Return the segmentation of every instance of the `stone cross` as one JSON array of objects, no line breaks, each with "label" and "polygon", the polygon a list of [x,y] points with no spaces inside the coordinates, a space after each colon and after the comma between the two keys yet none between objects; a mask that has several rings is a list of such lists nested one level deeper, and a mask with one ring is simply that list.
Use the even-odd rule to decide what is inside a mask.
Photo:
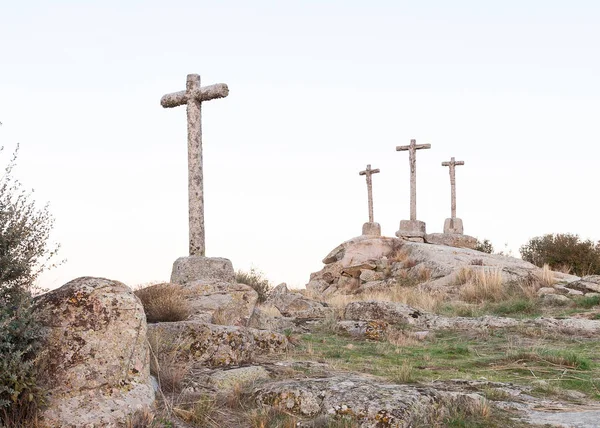
[{"label": "stone cross", "polygon": [[188,163],[189,239],[189,251],[191,255],[205,256],[204,204],[203,187],[202,131],[201,126],[201,102],[214,99],[227,97],[229,91],[227,85],[222,83],[203,87],[200,86],[200,75],[194,74],[187,75],[186,90],[165,95],[161,99],[161,105],[165,108],[171,108],[187,104]]},{"label": "stone cross", "polygon": [[457,166],[464,165],[464,161],[455,161],[455,157],[452,157],[450,162],[442,162],[442,166],[448,166],[449,168],[451,188],[451,219],[456,219],[456,196],[455,173],[455,167]]},{"label": "stone cross", "polygon": [[410,145],[404,146],[397,146],[395,151],[409,151],[410,175],[411,179],[410,186],[410,220],[412,221],[416,220],[416,150],[423,149],[430,149],[432,144],[423,144],[417,145],[415,139],[411,139]]},{"label": "stone cross", "polygon": [[373,208],[372,185],[372,174],[378,173],[381,171],[378,169],[371,169],[371,165],[368,163],[366,170],[359,172],[359,175],[366,175],[366,180],[368,192],[368,199],[369,219],[369,223],[374,223]]}]

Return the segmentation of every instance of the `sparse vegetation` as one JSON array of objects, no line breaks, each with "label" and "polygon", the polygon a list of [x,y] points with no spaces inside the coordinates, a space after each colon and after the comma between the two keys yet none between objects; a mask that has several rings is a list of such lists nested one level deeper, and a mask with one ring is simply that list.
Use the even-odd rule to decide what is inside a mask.
[{"label": "sparse vegetation", "polygon": [[589,239],[584,241],[580,239],[578,235],[570,234],[547,234],[540,237],[535,237],[531,239],[519,249],[523,259],[540,267],[547,263],[552,270],[569,271],[574,275],[583,276],[593,274],[600,274],[600,243],[595,243]]},{"label": "sparse vegetation", "polygon": [[186,299],[187,293],[184,287],[175,284],[163,283],[140,288],[135,291],[136,296],[141,299],[148,323],[163,322],[170,322],[186,320],[189,316],[191,311],[189,303]]},{"label": "sparse vegetation", "polygon": [[41,349],[42,330],[35,317],[32,296],[41,290],[36,289],[35,281],[45,269],[52,267],[52,261],[58,250],[58,246],[52,247],[48,242],[54,222],[47,205],[39,210],[32,198],[30,192],[24,190],[19,182],[12,175],[18,152],[18,146],[0,179],[0,426],[13,427],[24,427],[35,426],[39,407],[43,404],[44,393],[39,386],[41,373],[38,372],[37,362]]},{"label": "sparse vegetation", "polygon": [[258,302],[260,303],[265,302],[272,287],[269,281],[264,275],[263,273],[253,268],[248,272],[240,270],[236,271],[236,282],[248,285],[254,289],[258,294]]},{"label": "sparse vegetation", "polygon": [[487,239],[485,239],[482,241],[478,240],[474,249],[481,252],[489,254],[493,254],[494,250],[492,243]]}]

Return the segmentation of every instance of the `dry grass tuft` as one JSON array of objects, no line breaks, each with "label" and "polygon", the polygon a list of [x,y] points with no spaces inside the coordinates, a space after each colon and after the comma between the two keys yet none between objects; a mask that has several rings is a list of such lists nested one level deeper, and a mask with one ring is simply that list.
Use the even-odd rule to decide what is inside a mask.
[{"label": "dry grass tuft", "polygon": [[186,320],[189,317],[191,310],[189,303],[186,299],[187,295],[187,290],[183,287],[179,285],[167,283],[162,283],[138,289],[134,292],[141,301],[143,305],[146,316],[148,322],[152,323],[157,322],[169,322]]},{"label": "dry grass tuft", "polygon": [[155,417],[154,413],[147,408],[137,411],[132,415],[131,415],[125,423],[125,428],[147,428],[152,426]]},{"label": "dry grass tuft", "polygon": [[536,273],[537,279],[542,287],[551,287],[556,284],[557,281],[555,280],[553,272],[548,264],[544,264],[542,269]]},{"label": "dry grass tuft", "polygon": [[503,300],[507,295],[507,288],[504,286],[502,274],[500,269],[481,269],[473,270],[468,268],[464,268],[456,275],[461,279],[458,281],[466,280],[460,290],[460,296],[464,301],[472,303],[495,302]]},{"label": "dry grass tuft", "polygon": [[436,293],[430,293],[416,288],[396,287],[390,287],[389,289],[380,291],[349,295],[335,295],[327,298],[325,302],[334,309],[338,316],[341,316],[345,307],[351,302],[372,300],[402,303],[421,310],[429,312],[436,312],[442,305],[445,299],[444,295]]},{"label": "dry grass tuft", "polygon": [[164,336],[160,331],[153,330],[148,332],[148,340],[150,348],[150,371],[157,379],[160,387],[163,392],[178,392],[182,390],[184,381],[189,374],[192,368],[192,362],[181,358],[182,350],[187,346],[185,340],[181,338],[172,339]]}]

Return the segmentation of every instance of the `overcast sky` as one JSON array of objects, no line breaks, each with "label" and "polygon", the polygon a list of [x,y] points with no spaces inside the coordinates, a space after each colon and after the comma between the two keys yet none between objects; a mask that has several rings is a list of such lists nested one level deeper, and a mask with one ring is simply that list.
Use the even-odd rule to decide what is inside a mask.
[{"label": "overcast sky", "polygon": [[600,3],[596,1],[474,1],[167,1],[0,1],[0,145],[7,147],[0,160],[4,166],[17,142],[22,146],[15,174],[41,203],[48,202],[56,221],[53,239],[62,244],[61,255],[68,263],[42,277],[42,285],[53,289],[78,276],[101,276],[132,284],[168,280],[174,259],[188,254],[186,108],[162,109],[161,95],[184,89],[187,73],[200,73],[204,85],[223,82],[231,88],[228,98],[203,103],[203,130],[207,255],[231,258],[235,268],[258,267],[275,283],[303,286],[331,248],[359,234],[368,214],[365,178],[358,174],[368,163],[382,171],[374,177],[375,216],[385,236],[394,236],[400,220],[409,218],[409,169],[407,152],[395,152],[395,146],[409,144],[411,137],[433,148],[417,152],[417,217],[427,223],[427,232],[441,232],[450,211],[449,169],[440,165],[452,156],[466,164],[457,168],[457,215],[464,220],[465,234],[490,239],[497,250],[517,250],[529,238],[547,233],[576,233],[585,238],[600,239],[597,186],[600,181]]}]

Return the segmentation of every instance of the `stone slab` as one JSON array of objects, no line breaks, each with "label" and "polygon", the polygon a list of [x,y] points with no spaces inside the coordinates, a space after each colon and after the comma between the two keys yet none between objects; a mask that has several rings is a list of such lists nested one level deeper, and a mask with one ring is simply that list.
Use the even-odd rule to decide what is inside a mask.
[{"label": "stone slab", "polygon": [[477,239],[473,237],[467,235],[459,234],[434,233],[432,234],[425,234],[425,242],[430,244],[443,245],[453,247],[474,249],[477,245]]},{"label": "stone slab", "polygon": [[426,223],[418,220],[401,220],[400,223],[399,229],[396,233],[397,237],[408,240],[414,240],[417,242],[423,242],[426,232]]},{"label": "stone slab", "polygon": [[381,236],[381,227],[379,223],[373,222],[368,222],[363,224],[362,229],[362,235],[369,236]]},{"label": "stone slab", "polygon": [[463,234],[464,232],[462,219],[458,218],[446,218],[444,224],[443,233],[446,234]]},{"label": "stone slab", "polygon": [[235,282],[235,273],[231,261],[225,258],[218,258],[198,256],[180,257],[174,262],[170,282],[182,285],[196,281],[208,284],[213,284],[222,282],[231,283]]}]

